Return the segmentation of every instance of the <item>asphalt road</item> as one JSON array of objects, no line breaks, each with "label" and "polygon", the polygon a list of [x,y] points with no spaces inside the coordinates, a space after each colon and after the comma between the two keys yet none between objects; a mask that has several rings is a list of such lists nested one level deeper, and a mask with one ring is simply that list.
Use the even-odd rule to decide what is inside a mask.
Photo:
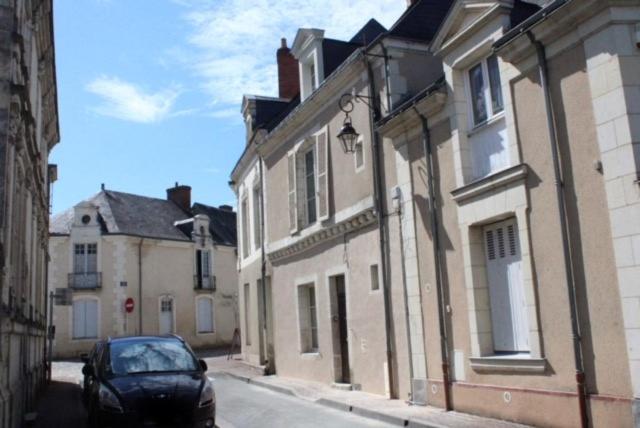
[{"label": "asphalt road", "polygon": [[271,427],[314,428],[326,427],[337,428],[385,428],[391,425],[354,415],[343,411],[337,410],[302,399],[275,392],[268,389],[252,385],[223,374],[214,374],[214,383],[216,391],[217,411],[216,421],[219,428],[250,428],[254,427],[267,428]]}]

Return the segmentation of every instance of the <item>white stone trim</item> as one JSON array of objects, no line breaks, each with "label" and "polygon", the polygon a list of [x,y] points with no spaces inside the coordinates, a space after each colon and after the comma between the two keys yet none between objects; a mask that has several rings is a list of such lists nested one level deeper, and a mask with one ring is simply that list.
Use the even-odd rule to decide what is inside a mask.
[{"label": "white stone trim", "polygon": [[469,358],[471,368],[477,372],[507,372],[526,373],[543,374],[546,369],[546,359],[540,358],[531,358],[527,355],[519,356],[498,356],[487,357],[473,357]]}]

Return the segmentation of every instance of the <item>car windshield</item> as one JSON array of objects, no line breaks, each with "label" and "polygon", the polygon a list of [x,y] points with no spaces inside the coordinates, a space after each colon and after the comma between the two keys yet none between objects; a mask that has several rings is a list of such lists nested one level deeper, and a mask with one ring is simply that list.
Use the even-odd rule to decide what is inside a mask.
[{"label": "car windshield", "polygon": [[110,354],[109,371],[116,376],[139,373],[169,372],[182,371],[196,371],[199,367],[196,360],[183,343],[176,340],[151,339],[137,342],[124,341],[112,343],[110,347]]}]

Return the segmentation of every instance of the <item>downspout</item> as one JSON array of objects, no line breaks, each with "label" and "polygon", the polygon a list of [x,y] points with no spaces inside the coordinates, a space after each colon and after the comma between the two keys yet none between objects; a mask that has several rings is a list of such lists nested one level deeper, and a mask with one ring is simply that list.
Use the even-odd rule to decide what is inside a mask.
[{"label": "downspout", "polygon": [[138,290],[138,327],[139,335],[143,335],[142,322],[142,299],[143,295],[142,290],[142,283],[143,279],[142,268],[142,246],[145,238],[141,238],[138,244],[138,281],[139,285]]},{"label": "downspout", "polygon": [[436,285],[438,304],[439,329],[444,393],[445,397],[445,410],[453,410],[451,399],[450,370],[450,359],[448,345],[448,339],[446,314],[446,299],[444,291],[443,267],[442,263],[441,246],[439,234],[439,224],[434,182],[433,154],[427,118],[417,110],[414,105],[414,110],[421,120],[423,149],[425,154],[425,162],[427,171],[428,189],[430,205],[430,225],[432,237],[432,249],[433,253],[436,277]]},{"label": "downspout", "polygon": [[370,119],[370,130],[372,137],[372,158],[373,156],[372,168],[374,184],[374,195],[375,207],[378,223],[380,260],[382,279],[385,316],[385,327],[387,362],[387,367],[390,398],[397,398],[398,394],[395,388],[395,379],[393,366],[394,356],[392,315],[391,304],[391,293],[388,275],[387,257],[384,220],[385,222],[384,209],[384,196],[382,193],[382,177],[380,173],[381,169],[380,140],[378,131],[374,125],[380,118],[379,104],[379,100],[376,92],[372,67],[365,54],[363,52],[363,58],[366,67],[369,84],[369,90],[371,98]]},{"label": "downspout", "polygon": [[588,427],[588,418],[586,406],[586,396],[585,377],[578,305],[576,294],[576,286],[573,269],[570,241],[570,227],[567,216],[566,197],[563,180],[563,172],[560,157],[560,152],[555,125],[555,121],[551,97],[551,92],[548,82],[548,68],[544,45],[536,39],[532,32],[528,31],[527,36],[536,49],[540,82],[543,91],[547,120],[547,124],[552,156],[559,218],[561,227],[563,252],[570,309],[576,379],[576,384],[579,406],[581,426],[584,428]]},{"label": "downspout", "polygon": [[264,220],[264,192],[263,169],[263,160],[261,156],[258,156],[260,183],[260,231],[261,253],[261,274],[262,296],[263,306],[262,304],[263,332],[263,340],[265,363],[267,366],[267,374],[273,374],[271,371],[272,364],[269,360],[268,349],[268,337],[267,318],[266,267],[265,243]]}]

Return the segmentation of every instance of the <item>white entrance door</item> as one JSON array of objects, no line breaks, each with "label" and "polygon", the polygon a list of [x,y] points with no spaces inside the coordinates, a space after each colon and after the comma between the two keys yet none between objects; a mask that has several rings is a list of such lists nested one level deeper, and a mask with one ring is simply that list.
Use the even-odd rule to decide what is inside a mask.
[{"label": "white entrance door", "polygon": [[505,221],[484,227],[485,250],[492,322],[494,350],[498,352],[526,352],[530,351],[528,318],[523,285],[521,252],[519,242],[517,225],[515,219]]},{"label": "white entrance door", "polygon": [[160,334],[169,334],[174,332],[173,299],[170,297],[165,297],[161,299],[160,310]]}]

